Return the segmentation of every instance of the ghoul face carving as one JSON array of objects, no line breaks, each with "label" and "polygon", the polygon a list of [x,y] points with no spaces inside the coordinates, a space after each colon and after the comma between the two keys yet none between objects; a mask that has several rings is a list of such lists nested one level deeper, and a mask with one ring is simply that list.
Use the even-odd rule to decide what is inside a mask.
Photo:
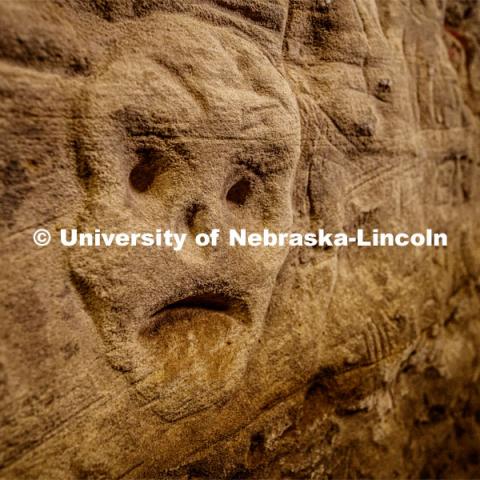
[{"label": "ghoul face carving", "polygon": [[161,228],[190,234],[182,251],[140,247],[89,249],[74,248],[69,252],[72,277],[106,347],[107,355],[114,368],[125,373],[140,395],[155,406],[161,416],[171,421],[227,399],[235,390],[247,367],[249,358],[259,340],[274,283],[287,251],[281,249],[231,248],[224,243],[215,248],[199,248],[192,239],[194,234],[218,228],[225,232],[231,228],[286,230],[291,222],[291,190],[300,148],[300,127],[296,102],[285,78],[259,49],[231,31],[172,15],[163,15],[157,20],[163,27],[152,32],[150,44],[120,44],[83,89],[79,104],[80,118],[78,154],[86,174],[86,204],[78,222],[81,230],[101,229],[122,232],[146,232]]}]

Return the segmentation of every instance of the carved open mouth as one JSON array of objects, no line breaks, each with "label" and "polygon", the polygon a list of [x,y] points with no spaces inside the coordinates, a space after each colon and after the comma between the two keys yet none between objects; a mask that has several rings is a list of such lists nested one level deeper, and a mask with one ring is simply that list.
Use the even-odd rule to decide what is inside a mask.
[{"label": "carved open mouth", "polygon": [[250,324],[250,317],[247,305],[244,301],[238,298],[221,293],[208,292],[184,297],[166,305],[154,312],[151,316],[151,320],[141,333],[146,336],[154,336],[158,334],[164,326],[173,324],[178,321],[192,320],[200,318],[213,321],[227,317],[232,318],[244,324]]}]

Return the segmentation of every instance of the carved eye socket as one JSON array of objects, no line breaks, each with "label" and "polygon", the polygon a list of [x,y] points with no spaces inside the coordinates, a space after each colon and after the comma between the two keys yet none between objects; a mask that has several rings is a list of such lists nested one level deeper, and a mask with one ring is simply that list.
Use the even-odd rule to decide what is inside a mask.
[{"label": "carved eye socket", "polygon": [[246,178],[242,178],[233,185],[229,190],[226,197],[227,201],[233,204],[240,206],[244,205],[251,194],[253,189],[252,185],[250,180]]},{"label": "carved eye socket", "polygon": [[137,191],[141,193],[146,192],[152,185],[159,169],[159,165],[155,151],[150,148],[141,148],[136,151],[139,160],[137,164],[130,173],[129,178],[131,186]]}]

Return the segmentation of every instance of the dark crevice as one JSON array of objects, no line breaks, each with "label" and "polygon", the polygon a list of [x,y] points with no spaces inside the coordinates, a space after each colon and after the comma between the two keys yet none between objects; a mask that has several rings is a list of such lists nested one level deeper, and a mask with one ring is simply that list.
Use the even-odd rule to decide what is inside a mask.
[{"label": "dark crevice", "polygon": [[226,198],[228,202],[241,206],[245,204],[252,192],[252,186],[250,181],[246,178],[242,178],[231,187],[228,192]]}]

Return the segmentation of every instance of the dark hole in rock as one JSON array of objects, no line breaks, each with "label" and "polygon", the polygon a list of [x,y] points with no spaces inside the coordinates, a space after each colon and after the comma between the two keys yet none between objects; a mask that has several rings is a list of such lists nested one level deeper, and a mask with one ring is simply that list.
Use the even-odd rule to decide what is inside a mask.
[{"label": "dark hole in rock", "polygon": [[157,175],[159,165],[155,156],[155,152],[151,149],[145,148],[137,149],[137,153],[139,160],[138,164],[132,169],[129,177],[130,183],[135,190],[142,193],[150,189]]},{"label": "dark hole in rock", "polygon": [[240,180],[231,187],[227,194],[227,201],[237,205],[241,206],[245,204],[252,191],[252,186],[249,180],[245,178],[243,178]]}]

